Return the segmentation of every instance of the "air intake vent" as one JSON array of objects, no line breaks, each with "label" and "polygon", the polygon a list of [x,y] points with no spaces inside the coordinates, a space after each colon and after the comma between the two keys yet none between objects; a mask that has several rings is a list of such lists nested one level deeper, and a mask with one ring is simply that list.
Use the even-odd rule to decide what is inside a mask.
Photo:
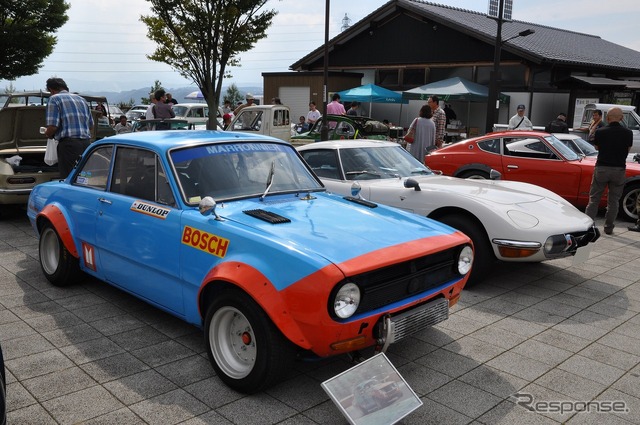
[{"label": "air intake vent", "polygon": [[287,218],[271,212],[259,209],[253,210],[247,210],[243,211],[243,213],[270,223],[275,224],[279,224],[288,223],[292,221]]}]

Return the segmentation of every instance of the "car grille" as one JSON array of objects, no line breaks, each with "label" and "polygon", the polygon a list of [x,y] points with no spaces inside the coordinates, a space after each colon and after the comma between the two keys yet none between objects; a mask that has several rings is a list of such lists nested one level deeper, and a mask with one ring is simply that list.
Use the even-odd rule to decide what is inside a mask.
[{"label": "car grille", "polygon": [[599,238],[600,234],[598,229],[594,226],[587,231],[570,233],[571,236],[576,240],[577,244],[576,248],[580,247],[585,246],[590,242],[595,242]]},{"label": "car grille", "polygon": [[430,255],[352,276],[348,280],[358,285],[361,291],[361,302],[356,313],[361,314],[402,300],[431,289],[445,284],[450,281],[461,277],[457,270],[457,258],[460,247],[455,247],[450,249]]},{"label": "car grille", "polygon": [[[389,318],[388,322],[390,327],[389,339],[388,343],[395,343],[406,337],[428,328],[448,319],[449,311],[449,301],[442,297]],[[374,335],[377,339],[384,335],[384,330],[383,321],[387,319],[383,316],[375,328]]]}]

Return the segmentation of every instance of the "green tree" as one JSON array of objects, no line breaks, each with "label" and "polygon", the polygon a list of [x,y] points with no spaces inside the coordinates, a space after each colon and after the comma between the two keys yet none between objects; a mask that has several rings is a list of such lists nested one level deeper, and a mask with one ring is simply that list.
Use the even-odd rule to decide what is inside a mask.
[{"label": "green tree", "polygon": [[[151,15],[141,17],[148,30],[148,37],[158,45],[153,54],[147,57],[152,60],[168,64],[186,78],[191,79],[199,88],[211,111],[216,111],[221,95],[223,78],[231,76],[226,67],[239,65],[238,53],[249,51],[257,41],[266,37],[266,32],[277,12],[273,10],[262,10],[268,0],[147,0],[151,5]],[[207,127],[211,129],[216,127],[216,114],[210,114]]]},{"label": "green tree", "polygon": [[36,74],[41,67],[43,60],[51,54],[58,39],[53,34],[68,21],[67,11],[70,5],[62,0],[38,0],[34,1],[14,0],[1,0],[0,5],[0,58],[0,79],[14,80],[19,77]]},{"label": "green tree", "polygon": [[238,102],[245,100],[235,83],[233,83],[227,88],[226,93],[223,98],[223,102],[230,101],[232,108],[235,108]]},{"label": "green tree", "polygon": [[149,105],[151,102],[151,98],[154,94],[156,90],[161,89],[163,89],[162,84],[159,80],[155,80],[154,84],[150,89],[149,96],[141,98],[141,103],[145,105]]}]

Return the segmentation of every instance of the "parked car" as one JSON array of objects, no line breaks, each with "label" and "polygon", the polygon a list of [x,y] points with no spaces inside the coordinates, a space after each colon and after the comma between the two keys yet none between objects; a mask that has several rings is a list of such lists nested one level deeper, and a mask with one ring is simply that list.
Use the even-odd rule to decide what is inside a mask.
[{"label": "parked car", "polygon": [[[433,170],[440,170],[446,175],[467,178],[489,179],[490,169],[498,170],[504,180],[525,182],[542,186],[561,196],[575,206],[582,209],[588,204],[590,186],[595,166],[596,156],[583,157],[569,148],[555,136],[544,132],[510,131],[493,133],[459,142],[434,151],[425,157],[426,164]],[[626,220],[633,221],[637,220],[636,199],[640,191],[640,164],[628,163],[626,169],[626,181],[620,207],[620,216]],[[601,203],[601,207],[606,207],[606,194]]]},{"label": "parked car", "polygon": [[[173,110],[176,118],[184,119],[193,124],[206,124],[209,116],[209,106],[205,103],[180,103],[173,106]],[[222,128],[222,108],[219,107],[216,115],[218,123]]]},{"label": "parked car", "polygon": [[133,121],[131,132],[135,132],[155,130],[184,130],[191,129],[192,124],[190,124],[187,120],[181,119],[155,119],[149,120],[144,119],[140,120]]},{"label": "parked car", "polygon": [[369,201],[389,205],[443,222],[467,234],[474,243],[476,260],[468,284],[476,283],[487,276],[496,259],[512,262],[535,262],[575,255],[577,250],[598,239],[599,233],[591,219],[557,195],[541,187],[524,183],[494,180],[469,180],[438,175],[418,161],[397,143],[391,142],[359,140],[343,140],[310,144],[297,148],[306,161],[320,178],[328,191],[343,195],[353,194],[355,181],[362,197]]},{"label": "parked car", "polygon": [[122,134],[93,143],[85,152],[81,161],[66,180],[38,185],[30,196],[27,214],[39,238],[39,257],[44,275],[55,286],[65,286],[82,279],[81,271],[116,286],[185,321],[204,328],[205,345],[217,375],[232,388],[245,392],[260,391],[284,377],[295,356],[327,357],[377,345],[384,349],[390,343],[446,319],[449,307],[457,302],[472,264],[473,252],[469,237],[443,224],[395,209],[325,193],[324,187],[289,143],[265,136],[213,131],[150,131]]},{"label": "parked car", "polygon": [[291,136],[290,117],[290,111],[288,107],[284,105],[256,105],[243,108],[232,120],[226,131],[238,131],[248,133],[268,135],[282,140],[289,141]]},{"label": "parked car", "polygon": [[[557,138],[576,153],[588,157],[597,157],[598,152],[593,145],[585,140],[580,136],[576,134],[558,133],[553,133],[556,138]],[[640,162],[640,153],[629,153],[625,162]]]},{"label": "parked car", "polygon": [[[40,133],[40,128],[46,125],[46,107],[50,94],[46,92],[21,92],[4,96],[5,102],[0,112],[0,205],[15,204],[26,204],[30,192],[35,185],[59,178],[58,165],[48,166],[44,161],[47,142],[47,137]],[[93,130],[93,138],[100,138],[106,135],[115,134],[115,130],[110,127],[106,118],[92,108],[93,120],[98,123]],[[91,107],[99,101],[106,102],[106,98],[99,96],[92,96],[82,95]]]},{"label": "parked car", "polygon": [[132,122],[138,119],[146,114],[146,111],[149,105],[134,105],[133,107],[128,110],[125,114],[125,117],[126,115],[128,121]]},{"label": "parked car", "polygon": [[110,121],[114,123],[117,123],[120,117],[121,116],[126,114],[118,107],[114,105],[108,105],[107,107]]},{"label": "parked car", "polygon": [[[371,118],[365,117],[341,115],[327,115],[328,133],[328,140],[351,139],[366,139],[389,140],[389,127],[382,123]],[[320,117],[308,132],[291,136],[291,143],[295,145],[303,145],[309,143],[321,141],[321,128],[324,117]]]},{"label": "parked car", "polygon": [[370,379],[358,384],[353,391],[353,404],[365,415],[366,415],[390,405],[395,401],[402,397],[403,394],[396,381],[390,381],[380,382],[375,379]]}]

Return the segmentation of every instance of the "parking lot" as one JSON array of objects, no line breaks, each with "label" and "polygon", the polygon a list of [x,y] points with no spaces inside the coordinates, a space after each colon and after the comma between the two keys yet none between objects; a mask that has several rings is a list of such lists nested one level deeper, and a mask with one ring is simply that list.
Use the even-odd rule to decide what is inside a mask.
[{"label": "parking lot", "polygon": [[[404,424],[521,424],[617,424],[640,423],[640,234],[627,231],[625,222],[618,222],[612,236],[603,235],[594,245],[589,260],[577,265],[569,258],[540,264],[502,265],[481,285],[466,289],[449,320],[390,347],[387,356],[425,404],[400,422]],[[293,424],[347,424],[319,384],[352,366],[346,357],[293,364],[285,382],[265,392],[248,396],[228,389],[214,374],[207,357],[201,331],[110,286],[91,279],[81,285],[64,288],[51,287],[40,271],[37,240],[23,210],[15,209],[0,216],[0,339],[7,363],[8,424]]]}]

